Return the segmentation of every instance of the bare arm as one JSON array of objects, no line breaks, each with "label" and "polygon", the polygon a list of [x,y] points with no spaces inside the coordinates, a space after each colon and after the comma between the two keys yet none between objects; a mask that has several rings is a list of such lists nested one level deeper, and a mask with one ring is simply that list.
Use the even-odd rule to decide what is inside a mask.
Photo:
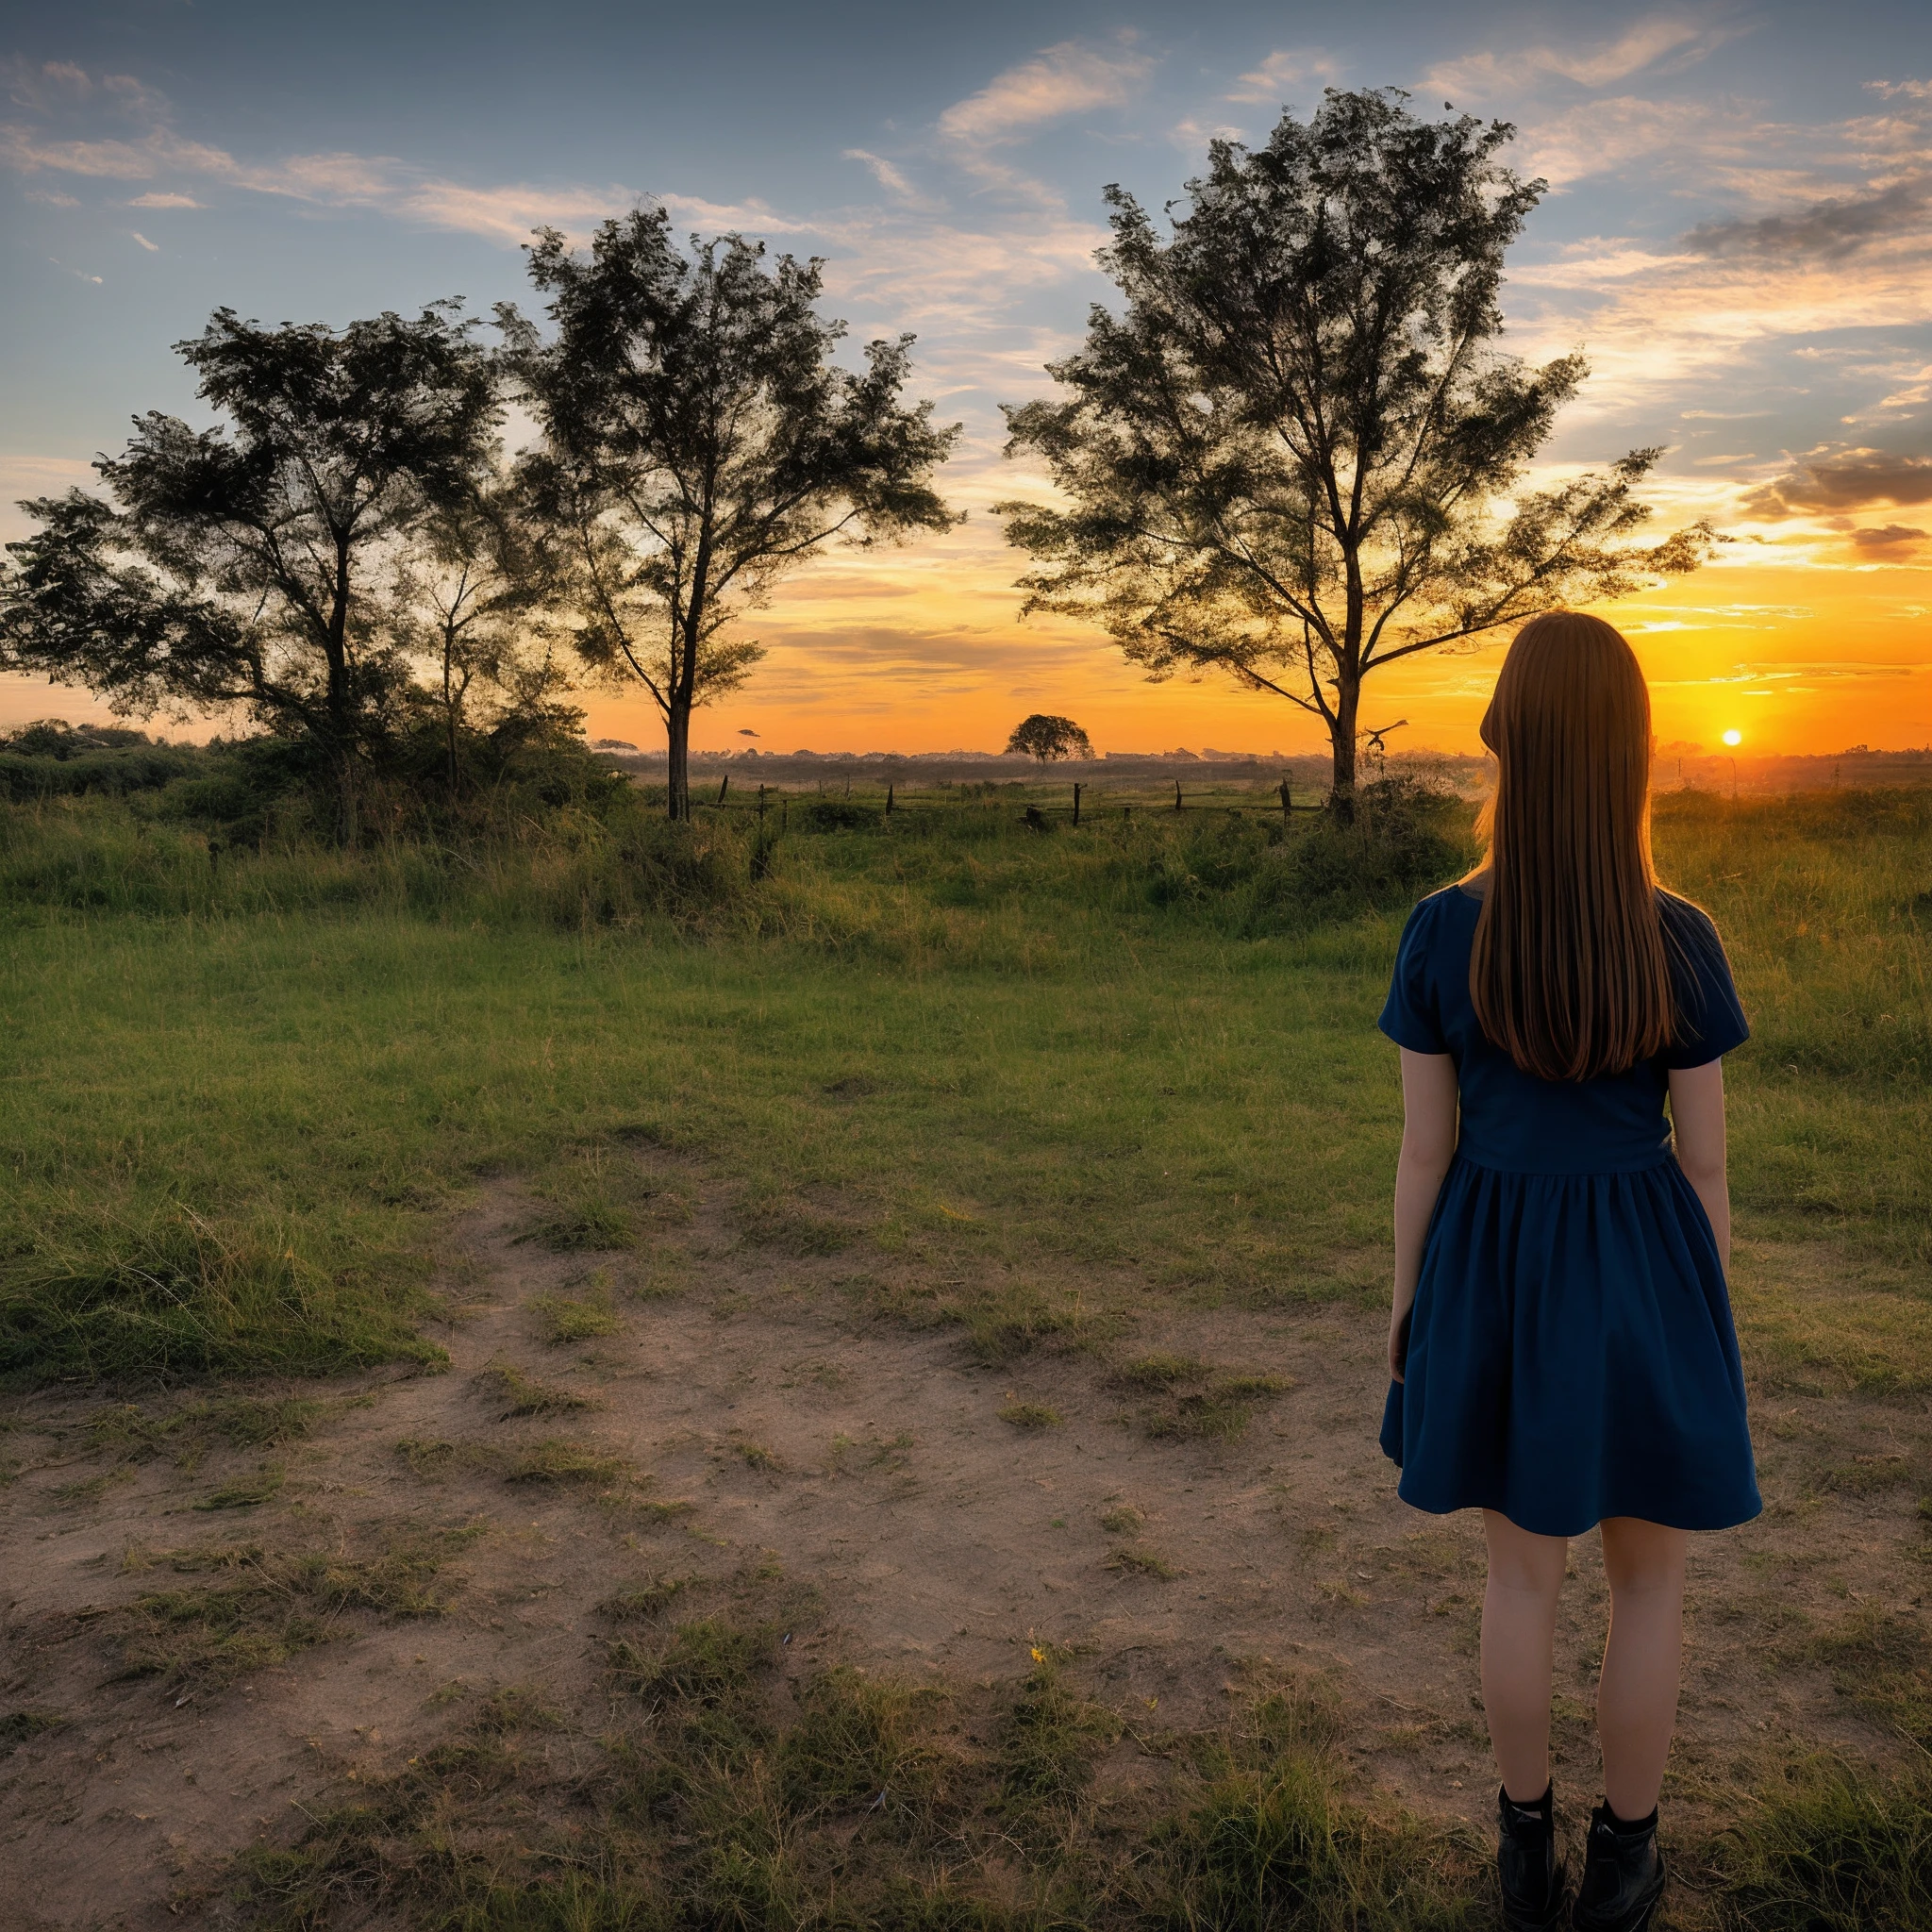
[{"label": "bare arm", "polygon": [[1671,1070],[1669,1076],[1670,1101],[1677,1161],[1705,1208],[1715,1235],[1721,1261],[1727,1274],[1731,1242],[1731,1216],[1728,1191],[1725,1118],[1722,1059],[1696,1068]]},{"label": "bare arm", "polygon": [[1395,1270],[1389,1343],[1390,1373],[1398,1381],[1403,1379],[1401,1331],[1415,1299],[1428,1223],[1457,1146],[1458,1088],[1456,1063],[1449,1054],[1419,1054],[1404,1047],[1400,1055],[1405,1110],[1405,1124],[1397,1172],[1394,1207]]}]

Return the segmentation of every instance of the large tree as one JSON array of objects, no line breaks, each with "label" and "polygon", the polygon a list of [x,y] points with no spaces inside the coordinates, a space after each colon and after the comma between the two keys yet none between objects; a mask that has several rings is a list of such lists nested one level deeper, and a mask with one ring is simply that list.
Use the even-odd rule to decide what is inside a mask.
[{"label": "large tree", "polygon": [[588,662],[641,683],[664,716],[669,755],[669,815],[690,815],[687,764],[691,709],[740,684],[762,651],[731,628],[744,611],[765,603],[777,580],[839,540],[864,544],[955,522],[929,480],[958,432],[934,425],[930,403],[902,404],[911,337],[868,344],[861,373],[833,360],[845,325],[819,315],[820,264],[782,257],[767,268],[761,246],[733,235],[679,250],[663,209],[641,208],[598,229],[587,255],[574,254],[555,230],[543,231],[529,258],[534,284],[549,297],[550,341],[508,308],[501,315],[544,441],[528,472],[570,551],[580,648]]},{"label": "large tree", "polygon": [[1481,639],[1544,608],[1624,594],[1648,573],[1692,569],[1704,554],[1701,526],[1647,550],[1624,541],[1649,513],[1634,491],[1661,452],[1650,448],[1541,489],[1524,488],[1526,467],[1588,372],[1576,354],[1533,368],[1500,351],[1503,258],[1545,186],[1520,178],[1498,159],[1514,129],[1465,116],[1434,124],[1414,117],[1399,91],[1331,92],[1307,125],[1285,114],[1263,148],[1217,141],[1166,236],[1124,190],[1108,188],[1113,240],[1099,258],[1124,296],[1124,313],[1094,308],[1083,347],[1049,370],[1065,393],[1008,410],[1011,454],[1043,458],[1062,504],[1005,503],[1009,540],[1034,556],[1026,607],[1097,620],[1154,679],[1217,669],[1321,718],[1331,739],[1335,804],[1351,808],[1365,678],[1405,656]]},{"label": "large tree", "polygon": [[176,346],[199,377],[198,395],[228,420],[202,431],[158,411],[141,418],[124,455],[96,462],[111,501],[78,491],[25,505],[42,528],[10,549],[14,561],[0,580],[0,663],[90,688],[125,713],[244,706],[260,724],[312,739],[333,773],[339,836],[356,837],[358,764],[408,690],[411,675],[383,592],[397,545],[422,525],[433,507],[469,490],[488,459],[498,406],[492,365],[452,303],[440,303],[408,320],[391,312],[336,330],[321,324],[267,328],[221,308],[202,335]]}]

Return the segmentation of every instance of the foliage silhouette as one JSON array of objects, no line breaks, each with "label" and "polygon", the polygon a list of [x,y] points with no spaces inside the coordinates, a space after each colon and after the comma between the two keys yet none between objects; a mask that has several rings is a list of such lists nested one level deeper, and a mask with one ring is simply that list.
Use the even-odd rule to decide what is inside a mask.
[{"label": "foliage silhouette", "polygon": [[386,619],[376,581],[381,559],[424,521],[431,506],[461,492],[486,460],[498,408],[493,368],[454,303],[435,303],[411,321],[391,312],[336,330],[320,324],[266,328],[219,308],[201,336],[175,345],[199,376],[198,396],[229,417],[228,425],[201,431],[158,411],[141,417],[124,455],[96,463],[113,502],[77,491],[25,505],[42,530],[9,548],[16,560],[0,578],[0,665],[85,686],[129,713],[244,706],[261,724],[314,741],[333,775],[338,837],[349,843],[357,837],[358,768],[370,746],[391,729],[412,684],[401,641]]},{"label": "foliage silhouette", "polygon": [[1113,238],[1101,258],[1126,299],[1123,315],[1093,309],[1083,347],[1049,370],[1070,395],[1008,408],[1009,452],[1042,458],[1069,507],[1003,503],[1009,541],[1033,556],[1025,607],[1100,622],[1153,679],[1218,669],[1321,718],[1331,739],[1335,805],[1352,808],[1364,677],[1408,654],[1475,640],[1559,602],[1617,596],[1646,574],[1694,568],[1708,534],[1701,525],[1649,550],[1622,541],[1649,515],[1633,492],[1661,452],[1638,449],[1608,467],[1540,491],[1524,488],[1524,469],[1587,373],[1580,355],[1530,368],[1498,350],[1503,256],[1543,192],[1498,159],[1514,130],[1503,123],[1418,121],[1398,91],[1330,92],[1307,125],[1285,115],[1259,150],[1218,140],[1166,242],[1130,193],[1109,187]]},{"label": "foliage silhouette", "polygon": [[866,544],[956,522],[928,481],[958,433],[933,425],[930,404],[901,405],[912,338],[869,343],[862,375],[841,369],[832,358],[845,326],[817,314],[821,266],[784,256],[767,270],[761,246],[731,234],[679,253],[662,208],[640,208],[599,228],[587,258],[571,253],[559,232],[543,230],[529,264],[557,332],[548,343],[510,307],[498,311],[545,444],[525,472],[568,557],[575,646],[592,668],[644,685],[665,719],[669,758],[667,807],[673,820],[689,817],[688,749],[691,709],[739,686],[763,651],[731,631],[737,618],[764,602],[777,579],[839,541]]}]

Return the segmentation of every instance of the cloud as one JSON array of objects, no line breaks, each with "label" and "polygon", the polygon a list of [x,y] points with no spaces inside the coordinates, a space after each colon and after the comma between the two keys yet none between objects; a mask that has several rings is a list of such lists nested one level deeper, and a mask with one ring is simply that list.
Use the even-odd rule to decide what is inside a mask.
[{"label": "cloud", "polygon": [[0,63],[0,75],[4,75],[7,94],[16,105],[41,111],[84,100],[93,92],[93,83],[85,70],[71,62],[54,61],[38,64],[17,59]]},{"label": "cloud", "polygon": [[1340,65],[1326,54],[1291,50],[1272,51],[1257,69],[1242,75],[1225,97],[1232,102],[1278,105],[1292,92],[1311,91],[1314,83],[1327,84],[1340,77]]},{"label": "cloud", "polygon": [[929,211],[937,209],[940,205],[922,194],[897,166],[884,158],[858,147],[842,150],[842,158],[859,162],[867,167],[880,186],[904,206]]},{"label": "cloud", "polygon": [[1224,123],[1204,123],[1191,116],[1176,123],[1169,128],[1167,137],[1170,143],[1184,152],[1194,152],[1204,148],[1216,140],[1240,141],[1245,131],[1238,125]]},{"label": "cloud", "polygon": [[228,175],[240,173],[232,158],[221,150],[180,139],[164,127],[154,129],[139,140],[46,140],[22,124],[0,124],[0,162],[24,173],[57,172],[94,178],[132,180],[147,179],[166,171]]},{"label": "cloud", "polygon": [[133,240],[144,250],[148,252],[159,252],[158,245],[150,241],[138,231],[130,231]]},{"label": "cloud", "polygon": [[945,140],[974,147],[1020,140],[1042,125],[1068,114],[1128,104],[1153,72],[1153,60],[1125,49],[1111,55],[1069,42],[1057,44],[997,75],[986,87],[946,109],[938,120],[939,132]]},{"label": "cloud", "polygon": [[1762,485],[1745,498],[1745,508],[1756,517],[1771,521],[1809,513],[1851,512],[1880,505],[1906,507],[1932,502],[1932,458],[1858,448],[1841,454],[1804,459],[1786,475]]},{"label": "cloud", "polygon": [[1657,14],[1632,25],[1619,39],[1589,48],[1533,46],[1501,54],[1486,52],[1437,65],[1424,76],[1426,91],[1487,100],[1501,95],[1519,94],[1556,78],[1592,91],[1623,81],[1666,61],[1674,72],[1703,58],[1731,37],[1733,29],[1697,25],[1680,15]]},{"label": "cloud", "polygon": [[1752,219],[1733,218],[1700,224],[1681,239],[1680,247],[1704,256],[1810,256],[1829,260],[1841,259],[1872,242],[1900,236],[1926,238],[1932,208],[1932,181],[1923,177],[1898,181],[1868,193],[1825,198],[1797,211]]},{"label": "cloud", "polygon": [[1907,557],[1928,536],[1925,530],[1896,525],[1888,525],[1883,526],[1859,528],[1851,532],[1851,542],[1861,555],[1887,560]]},{"label": "cloud", "polygon": [[126,205],[131,208],[162,209],[201,208],[205,205],[185,193],[154,192],[131,199]]}]

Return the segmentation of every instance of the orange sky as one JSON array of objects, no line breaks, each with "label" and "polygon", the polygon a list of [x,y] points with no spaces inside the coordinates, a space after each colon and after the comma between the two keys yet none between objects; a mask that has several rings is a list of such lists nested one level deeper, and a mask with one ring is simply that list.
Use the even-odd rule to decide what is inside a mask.
[{"label": "orange sky", "polygon": [[[712,146],[695,150],[659,114],[496,115],[480,148],[467,97],[452,111],[462,139],[439,144],[413,99],[367,154],[341,150],[336,122],[305,124],[303,99],[225,128],[232,87],[178,98],[74,46],[10,67],[0,165],[21,235],[0,356],[0,539],[25,531],[12,499],[95,482],[86,460],[149,407],[205,419],[167,346],[223,301],[252,313],[347,316],[460,290],[480,311],[499,296],[529,302],[518,244],[541,222],[583,241],[596,221],[652,195],[693,229],[743,232],[824,261],[827,311],[849,320],[852,341],[916,332],[914,386],[966,430],[939,483],[968,524],[903,551],[835,554],[793,577],[741,629],[770,648],[746,688],[696,719],[700,749],[995,750],[1028,711],[1072,715],[1101,750],[1317,750],[1319,722],[1217,678],[1150,686],[1096,630],[1017,618],[1019,565],[990,506],[1045,487],[1002,458],[999,406],[1045,392],[1044,366],[1078,343],[1088,303],[1114,296],[1092,258],[1107,238],[1099,184],[1121,179],[1156,209],[1199,169],[1210,135],[1260,141],[1286,107],[1305,116],[1324,85],[1384,85],[1516,126],[1510,161],[1547,188],[1507,265],[1505,347],[1537,362],[1582,347],[1592,370],[1532,483],[1656,445],[1655,535],[1705,517],[1729,540],[1703,571],[1604,610],[1631,636],[1652,679],[1657,738],[1712,746],[1732,728],[1748,754],[1932,745],[1932,37],[1923,7],[1804,16],[1762,5],[1595,15],[1365,3],[1355,10],[1201,11],[1091,32],[1064,7],[1013,17],[973,60],[918,58],[846,96],[793,87],[788,56],[771,69],[778,104],[754,113],[698,59],[675,77]],[[1399,663],[1366,687],[1366,723],[1409,722],[1394,743],[1471,751],[1500,647]],[[0,723],[107,716],[86,694],[0,677]],[[647,700],[587,693],[591,733],[657,747],[662,733]]]},{"label": "orange sky", "polygon": [[[692,741],[702,749],[928,750],[997,749],[1019,718],[1035,709],[1073,715],[1100,750],[1295,751],[1326,748],[1321,725],[1280,700],[1241,691],[1221,677],[1150,685],[1099,632],[1056,620],[1016,620],[1015,559],[988,518],[976,518],[958,533],[886,558],[831,558],[746,626],[772,650],[744,690],[698,713]],[[1716,746],[1724,729],[1740,730],[1746,751],[1770,753],[1916,748],[1932,742],[1932,564],[1851,562],[1831,532],[1807,537],[1783,528],[1766,542],[1728,544],[1702,572],[1603,608],[1631,638],[1651,680],[1657,739]],[[1364,704],[1367,722],[1410,721],[1396,743],[1473,752],[1502,643],[1475,651],[1420,655],[1371,678]],[[662,737],[649,705],[596,692],[588,697],[591,732],[656,748]]]}]

